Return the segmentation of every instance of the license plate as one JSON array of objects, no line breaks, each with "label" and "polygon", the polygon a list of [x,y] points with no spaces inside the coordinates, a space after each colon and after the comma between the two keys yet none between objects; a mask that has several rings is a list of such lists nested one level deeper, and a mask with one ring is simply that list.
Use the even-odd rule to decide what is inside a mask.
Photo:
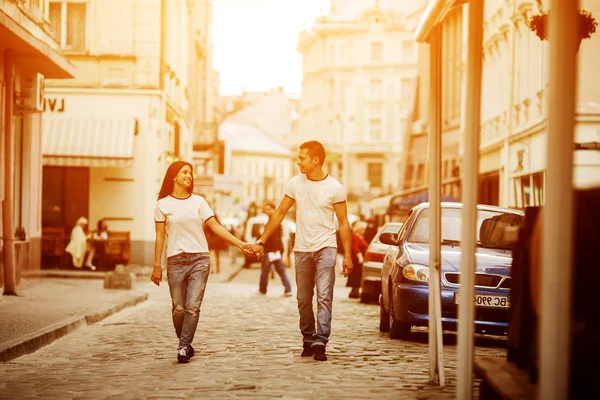
[{"label": "license plate", "polygon": [[[509,296],[481,295],[475,295],[475,305],[479,307],[504,308],[509,308]],[[455,304],[459,304],[459,293],[455,293]]]}]

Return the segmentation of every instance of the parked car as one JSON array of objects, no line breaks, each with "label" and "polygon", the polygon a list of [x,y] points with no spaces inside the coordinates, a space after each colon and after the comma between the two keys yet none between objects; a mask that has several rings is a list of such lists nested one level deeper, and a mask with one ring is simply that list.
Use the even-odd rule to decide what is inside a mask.
[{"label": "parked car", "polygon": [[387,222],[379,228],[376,234],[370,242],[366,252],[364,262],[362,266],[361,291],[360,301],[363,303],[376,302],[379,298],[381,290],[381,272],[382,266],[386,252],[390,246],[379,241],[380,234],[389,233],[397,234],[402,226],[402,222]]},{"label": "parked car", "polygon": [[[399,247],[396,255],[385,259],[381,271],[380,331],[389,332],[391,338],[403,338],[409,336],[412,326],[428,326],[429,236],[429,203],[421,203],[411,210],[402,228],[396,237],[391,233],[381,234],[380,242]],[[510,245],[504,238],[504,232],[507,226],[517,226],[523,223],[523,214],[519,211],[491,206],[478,205],[477,210],[477,234],[475,292],[475,332],[499,335],[506,335],[508,324],[508,310],[510,302],[510,272],[512,260]],[[460,276],[462,209],[462,203],[442,203],[441,285],[442,329],[456,331]]]}]

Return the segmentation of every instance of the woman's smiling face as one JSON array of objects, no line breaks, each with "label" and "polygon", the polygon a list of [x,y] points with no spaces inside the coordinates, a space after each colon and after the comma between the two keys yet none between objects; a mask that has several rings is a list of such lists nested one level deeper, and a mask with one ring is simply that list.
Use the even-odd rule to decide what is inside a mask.
[{"label": "woman's smiling face", "polygon": [[191,185],[192,181],[192,171],[189,165],[184,165],[180,170],[177,175],[175,179],[176,183],[185,188],[187,188]]}]

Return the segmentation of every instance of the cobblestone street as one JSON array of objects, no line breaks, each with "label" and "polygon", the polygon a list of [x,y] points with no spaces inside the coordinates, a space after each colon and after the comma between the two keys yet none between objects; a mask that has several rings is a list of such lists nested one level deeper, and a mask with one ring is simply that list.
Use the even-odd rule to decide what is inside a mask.
[{"label": "cobblestone street", "polygon": [[[159,288],[148,286],[149,300],[110,317],[97,324],[83,328],[34,353],[0,365],[0,397],[13,399],[40,398],[286,398],[294,399],[307,398],[396,398],[413,399],[454,397],[456,358],[455,336],[450,334],[446,337],[448,344],[445,348],[447,387],[442,389],[428,383],[426,331],[415,332],[411,341],[390,340],[388,336],[377,331],[379,309],[377,305],[365,305],[347,298],[348,289],[343,287],[344,278],[338,278],[331,340],[328,346],[329,361],[322,362],[300,357],[301,343],[295,298],[282,298],[283,289],[278,279],[270,281],[269,294],[261,297],[252,293],[258,279],[258,270],[244,270],[232,283],[209,283],[194,344],[196,355],[189,364],[176,364],[176,340],[170,317],[170,299],[165,281]],[[502,340],[479,338],[477,354],[504,354]]]}]

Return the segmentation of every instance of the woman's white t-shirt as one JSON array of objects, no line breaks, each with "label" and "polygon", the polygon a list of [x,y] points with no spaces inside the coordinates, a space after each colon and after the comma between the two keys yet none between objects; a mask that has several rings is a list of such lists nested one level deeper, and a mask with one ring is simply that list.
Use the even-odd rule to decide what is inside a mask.
[{"label": "woman's white t-shirt", "polygon": [[209,251],[207,240],[203,230],[203,223],[212,218],[214,214],[205,199],[201,196],[192,193],[188,198],[176,198],[170,195],[158,200],[154,214],[154,218],[155,222],[166,224],[165,229],[167,240],[167,258],[184,252],[189,253],[200,253]]}]

